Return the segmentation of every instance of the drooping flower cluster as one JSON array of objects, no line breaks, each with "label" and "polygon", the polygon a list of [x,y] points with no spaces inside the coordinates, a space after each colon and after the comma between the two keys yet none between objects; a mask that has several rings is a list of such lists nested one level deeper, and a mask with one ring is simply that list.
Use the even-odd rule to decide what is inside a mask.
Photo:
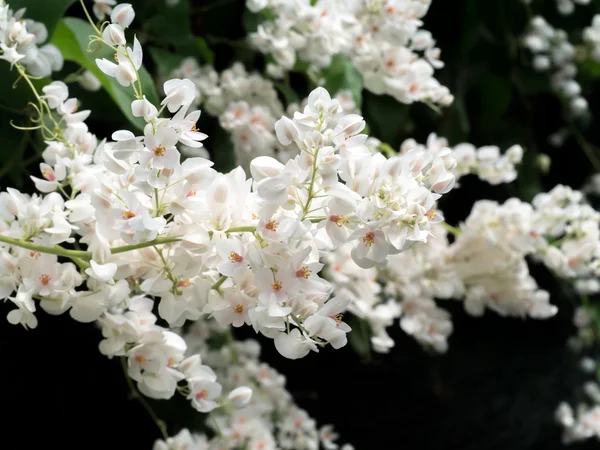
[{"label": "drooping flower cluster", "polygon": [[[520,145],[513,145],[502,154],[497,146],[485,146],[478,149],[470,143],[461,143],[451,148],[453,156],[457,163],[452,171],[457,180],[469,174],[475,174],[482,180],[494,185],[502,183],[509,183],[515,180],[517,176],[516,167],[522,160],[523,150]],[[431,133],[425,145],[419,144],[413,139],[408,139],[401,145],[400,152],[403,154],[413,149],[418,149],[428,151],[437,151],[442,148],[448,147],[448,141]]]},{"label": "drooping flower cluster", "polygon": [[[563,443],[568,444],[574,443],[595,437],[600,440],[600,388],[596,379],[592,381],[586,381],[579,390],[584,395],[578,395],[578,401],[575,410],[566,402],[561,402],[554,413],[557,421],[563,428]],[[595,338],[597,338],[597,322],[595,316],[595,311],[587,305],[576,308],[572,323],[577,327],[578,334],[570,339],[569,346],[575,353],[584,355],[580,361],[580,368],[586,377],[594,376],[597,372],[597,364],[594,355]]]},{"label": "drooping flower cluster", "polygon": [[[241,63],[237,63],[220,74],[216,72],[212,66],[199,66],[194,58],[186,58],[178,69],[173,72],[172,76],[189,78],[196,87],[198,105],[202,104],[208,113],[219,118],[220,125],[230,133],[236,156],[236,162],[244,168],[248,168],[252,159],[258,156],[269,156],[284,162],[296,156],[300,150],[294,146],[284,147],[278,140],[275,133],[275,123],[284,113],[284,106],[280,101],[276,90],[272,82],[256,73],[248,73]],[[359,113],[349,91],[341,90],[334,97],[339,101],[345,114]],[[307,98],[300,104],[289,104],[285,111],[287,116],[291,117],[306,106]]]},{"label": "drooping flower cluster", "polygon": [[523,39],[523,45],[534,54],[533,67],[537,70],[543,72],[549,71],[551,75],[551,85],[557,95],[565,102],[567,109],[573,117],[580,117],[588,112],[588,102],[581,94],[581,86],[576,80],[578,69],[575,62],[576,48],[570,43],[568,34],[563,30],[553,28],[543,17],[537,16],[530,21],[530,29]]},{"label": "drooping flower cluster", "polygon": [[[230,344],[216,348],[212,342],[227,334],[227,328],[220,326],[213,321],[199,320],[192,325],[189,331],[184,337],[191,351],[204,355],[203,362],[215,369],[213,373],[227,391],[231,391],[229,408],[214,411],[214,423],[209,423],[213,437],[210,438],[204,434],[192,434],[185,429],[167,442],[157,441],[154,450],[183,448],[185,442],[192,448],[233,450],[241,447],[251,449],[272,449],[307,450],[320,448],[320,444],[325,448],[339,448],[334,442],[336,436],[329,425],[318,430],[315,422],[306,412],[294,404],[292,397],[285,387],[285,377],[267,364],[259,361],[260,345],[255,340],[235,341]],[[241,388],[236,388],[241,384],[250,387],[253,395]],[[351,450],[351,445],[344,445],[342,449]]]},{"label": "drooping flower cluster", "polygon": [[[572,14],[574,11],[577,4],[581,6],[590,4],[590,0],[555,0],[556,4],[557,11],[561,14],[566,16]],[[522,0],[526,4],[531,4],[533,0]]]},{"label": "drooping flower cluster", "polygon": [[62,70],[63,65],[63,57],[59,50],[52,44],[41,45],[48,39],[48,32],[46,27],[43,23],[23,18],[25,8],[15,12],[10,9],[8,4],[1,2],[0,7],[0,58],[9,62],[12,67],[15,63],[19,62],[25,66],[29,74],[38,77],[44,77],[49,75],[54,71]]},{"label": "drooping flower cluster", "polygon": [[421,28],[422,20],[430,7],[430,0],[410,0],[335,2],[325,1],[247,0],[247,8],[254,12],[268,12],[269,16],[276,16],[273,20],[264,20],[249,37],[251,44],[260,51],[271,55],[275,61],[266,68],[271,76],[278,77],[295,66],[299,60],[309,64],[309,70],[318,71],[331,65],[333,55],[342,54],[351,60],[363,76],[365,88],[377,94],[389,94],[402,103],[426,101],[442,105],[449,105],[454,99],[448,90],[433,77],[435,69],[441,68],[440,53],[430,32]]},{"label": "drooping flower cluster", "polygon": [[[395,344],[385,330],[401,317],[400,324],[403,330],[425,345],[440,351],[447,350],[447,339],[453,330],[450,316],[446,311],[436,306],[435,299],[462,299],[467,291],[469,273],[462,274],[453,260],[453,251],[460,252],[450,245],[446,232],[440,225],[434,225],[426,245],[416,244],[403,253],[390,256],[384,268],[361,269],[350,257],[350,247],[345,245],[327,257],[326,277],[333,283],[336,292],[341,292],[352,299],[349,309],[353,314],[369,323],[372,333],[371,340],[374,350],[385,353]],[[514,146],[501,155],[497,147],[487,146],[477,150],[472,144],[460,144],[450,149],[447,141],[432,134],[425,145],[420,145],[410,138],[401,145],[400,154],[409,154],[412,150],[435,154],[441,151],[450,151],[457,164],[449,169],[456,179],[469,174],[477,174],[481,179],[493,184],[512,182],[516,176],[515,165],[521,161],[522,151],[521,146]],[[430,217],[435,223],[443,219],[441,211],[430,211]],[[475,251],[468,248],[474,243],[462,241],[463,251]],[[520,301],[525,304],[527,295],[525,291]],[[521,268],[527,267],[521,254]],[[473,262],[474,267],[482,267]]]},{"label": "drooping flower cluster", "polygon": [[594,61],[600,62],[600,15],[595,15],[592,20],[591,25],[583,30],[583,41],[588,45],[588,49],[589,55]]},{"label": "drooping flower cluster", "polygon": [[[172,327],[207,316],[224,326],[250,325],[258,332],[274,339],[276,348],[287,358],[298,358],[329,343],[336,349],[345,345],[350,328],[342,319],[350,300],[341,296],[332,297],[333,286],[319,276],[321,256],[346,243],[353,259],[360,267],[384,266],[388,256],[402,252],[415,242],[426,242],[431,229],[436,200],[454,186],[454,161],[449,150],[426,151],[416,150],[388,159],[368,148],[366,135],[359,134],[366,124],[358,114],[343,114],[341,104],[320,87],[311,93],[302,111],[273,125],[281,146],[292,146],[298,154],[284,164],[263,155],[250,163],[251,179],[239,168],[225,174],[213,171],[211,162],[199,157],[181,161],[178,145],[200,148],[206,136],[196,128],[200,111],[190,111],[197,91],[190,79],[166,80],[161,110],[145,98],[138,73],[144,54],[136,37],[131,48],[124,32],[135,16],[130,4],[114,6],[110,21],[94,39],[114,49],[116,63],[104,59],[96,61],[102,72],[135,91],[132,114],[147,121],[142,136],[122,129],[112,134],[112,140],[99,142],[84,123],[90,112],[79,110],[66,85],[58,80],[44,87],[39,99],[41,111],[53,109],[51,129],[44,122],[39,126],[48,136],[38,177],[31,177],[41,194],[27,195],[12,189],[0,194],[0,259],[2,263],[1,294],[18,307],[7,316],[10,323],[36,327],[36,305],[53,314],[68,312],[78,322],[99,322],[104,338],[99,347],[108,357],[126,357],[128,374],[146,396],[164,399],[183,392],[198,411],[207,412],[248,396],[248,389],[234,389],[226,401],[221,398],[222,387],[211,368],[201,363],[199,355],[186,356],[187,345],[177,334],[158,325],[154,309]],[[290,449],[297,445],[297,437],[290,438]],[[283,431],[296,436],[297,428]]]},{"label": "drooping flower cluster", "polygon": [[439,351],[445,351],[452,326],[449,314],[436,305],[435,299],[456,299],[464,301],[465,311],[474,316],[481,316],[486,308],[506,316],[528,317],[541,319],[553,316],[558,309],[549,303],[549,293],[539,288],[529,272],[526,258],[531,257],[547,266],[556,276],[574,281],[575,290],[584,294],[597,293],[600,289],[598,266],[600,251],[600,214],[585,202],[581,192],[559,185],[549,192],[537,195],[531,205],[514,198],[502,204],[485,200],[477,201],[470,215],[458,229],[450,228],[454,237],[451,243],[441,225],[434,226],[426,245],[416,243],[404,253],[389,256],[387,267],[361,272],[353,261],[348,261],[348,247],[341,248],[328,257],[327,277],[334,285],[336,290],[353,299],[350,308],[352,313],[368,322],[372,330],[372,346],[377,351],[388,351],[394,344],[385,331],[399,317],[402,329],[423,344]]}]

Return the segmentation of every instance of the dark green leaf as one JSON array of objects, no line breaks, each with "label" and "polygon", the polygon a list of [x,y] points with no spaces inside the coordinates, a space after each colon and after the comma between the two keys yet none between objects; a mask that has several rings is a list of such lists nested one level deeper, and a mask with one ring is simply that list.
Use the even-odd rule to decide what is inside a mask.
[{"label": "dark green leaf", "polygon": [[212,65],[214,64],[214,53],[209,47],[205,39],[201,37],[197,37],[195,40],[195,45],[202,57],[204,62],[207,64]]},{"label": "dark green leaf", "polygon": [[300,101],[298,94],[287,84],[280,82],[274,81],[273,83],[275,87],[279,90],[284,97],[287,105],[294,103],[299,103]]},{"label": "dark green leaf", "polygon": [[148,50],[154,61],[158,69],[159,73],[163,75],[167,75],[171,73],[178,68],[181,64],[184,58],[183,56],[175,54],[159,48],[154,47],[150,47]]},{"label": "dark green leaf", "polygon": [[410,107],[399,103],[391,97],[386,95],[375,95],[365,91],[363,106],[363,114],[373,136],[395,147],[399,144],[400,137],[404,134],[404,130],[407,122]]},{"label": "dark green leaf", "polygon": [[333,95],[342,89],[347,89],[351,91],[355,101],[360,108],[362,101],[362,78],[359,72],[349,60],[344,55],[336,55],[333,60],[329,68],[323,71],[323,75],[326,80],[325,88]]},{"label": "dark green leaf", "polygon": [[357,352],[363,361],[368,361],[371,357],[370,328],[367,322],[354,316],[350,316],[346,320],[352,329],[348,334],[348,340],[353,349]]},{"label": "dark green leaf", "polygon": [[220,126],[217,126],[209,137],[209,140],[206,145],[210,152],[211,158],[215,165],[215,169],[223,173],[228,172],[236,167],[236,160],[234,150],[234,146],[230,134]]},{"label": "dark green leaf", "polygon": [[[113,54],[110,48],[97,45],[93,52],[88,52],[89,36],[95,33],[90,24],[77,18],[68,17],[59,23],[52,41],[61,51],[65,59],[77,63],[97,76],[103,87],[130,122],[141,131],[145,124],[144,119],[134,117],[131,111],[131,102],[135,99],[132,88],[122,86],[113,78],[107,76],[99,70],[95,62],[95,58],[102,58],[113,59]],[[143,66],[139,71],[143,92],[149,101],[156,105],[158,104],[158,96],[154,82]]]},{"label": "dark green leaf", "polygon": [[177,45],[187,40],[192,34],[190,19],[190,10],[188,0],[180,0],[177,5],[170,7],[160,7],[158,14],[146,21],[144,25],[144,28],[158,38],[174,45]]}]

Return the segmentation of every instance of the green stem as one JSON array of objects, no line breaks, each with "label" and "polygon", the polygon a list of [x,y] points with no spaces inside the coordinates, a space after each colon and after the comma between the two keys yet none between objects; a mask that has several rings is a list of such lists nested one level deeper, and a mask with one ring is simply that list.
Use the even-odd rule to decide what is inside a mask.
[{"label": "green stem", "polygon": [[312,173],[310,183],[308,189],[307,199],[305,204],[302,210],[302,216],[301,220],[303,221],[308,213],[313,197],[313,192],[317,171],[317,164],[318,154],[320,149],[317,149],[313,155],[314,161],[313,159]]},{"label": "green stem", "polygon": [[221,285],[226,281],[228,277],[224,275],[222,275],[218,281],[210,288],[217,291],[219,291]]},{"label": "green stem", "polygon": [[229,348],[230,348],[232,360],[233,363],[237,363],[238,359],[237,350],[236,352],[233,336],[233,334],[230,327],[227,331],[226,336]]},{"label": "green stem", "polygon": [[214,424],[219,437],[219,440],[223,438],[223,435],[221,430],[215,417],[212,413],[209,413],[210,416]]},{"label": "green stem", "polygon": [[[183,239],[180,238],[157,238],[156,240],[141,243],[117,247],[111,249],[111,254],[118,254],[140,249],[154,246],[164,244],[179,242]],[[91,252],[89,252],[90,256],[91,258]]]},{"label": "green stem", "polygon": [[440,225],[446,230],[455,236],[459,236],[462,232],[459,228],[452,226],[449,224],[445,222],[440,222]]},{"label": "green stem", "polygon": [[51,247],[38,245],[30,242],[0,235],[0,241],[10,245],[16,246],[35,251],[42,253],[52,254],[69,258],[87,258],[91,257],[91,252],[80,251],[76,250],[69,250],[59,246]]},{"label": "green stem", "polygon": [[[51,247],[38,245],[30,242],[5,236],[0,235],[0,242],[3,242],[7,244],[24,248],[42,253],[52,254],[69,258],[81,259],[86,260],[92,259],[92,251],[69,250],[59,246]],[[154,240],[137,244],[115,247],[111,249],[111,254],[119,254],[143,248],[164,244],[172,243],[181,241],[181,238],[158,238]]]},{"label": "green stem", "polygon": [[578,143],[581,147],[594,168],[596,172],[600,172],[600,156],[597,151],[579,132],[573,130],[573,135]]},{"label": "green stem", "polygon": [[85,5],[83,0],[80,0],[81,5],[87,18],[89,22],[92,26],[96,32],[98,36],[102,36],[102,34],[92,19]]},{"label": "green stem", "polygon": [[159,418],[152,408],[145,399],[137,390],[128,374],[127,362],[125,357],[121,357],[121,363],[125,377],[133,398],[137,399],[140,403],[146,410],[159,429],[161,433],[164,440],[166,441],[169,437],[167,431],[166,425],[164,421]]},{"label": "green stem", "polygon": [[241,226],[237,227],[232,227],[226,230],[225,233],[230,234],[228,233],[243,232],[255,232],[256,230],[256,226]]}]

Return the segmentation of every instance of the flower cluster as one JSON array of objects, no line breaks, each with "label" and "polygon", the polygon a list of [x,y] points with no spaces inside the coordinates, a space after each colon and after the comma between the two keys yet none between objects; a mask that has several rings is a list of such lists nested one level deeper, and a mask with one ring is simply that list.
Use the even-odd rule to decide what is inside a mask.
[{"label": "flower cluster", "polygon": [[588,27],[583,30],[583,40],[587,45],[589,47],[588,52],[590,57],[595,61],[600,62],[600,15],[595,15],[592,20],[592,24]]},{"label": "flower cluster", "polygon": [[[235,152],[237,163],[246,168],[250,165],[251,160],[258,156],[269,156],[284,162],[297,155],[300,150],[294,146],[285,147],[278,140],[275,133],[275,123],[284,113],[284,107],[280,101],[272,82],[256,73],[248,73],[241,63],[236,63],[219,75],[212,66],[199,66],[195,59],[187,57],[171,76],[188,78],[195,84],[197,95],[197,106],[202,105],[208,113],[219,118],[220,125],[230,133]],[[340,90],[335,97],[339,102],[345,114],[359,113],[350,91]],[[306,106],[306,98],[300,105],[293,103],[286,108],[285,115],[291,117]],[[202,93],[202,102],[200,102],[200,93]],[[369,138],[372,145],[374,138]]]},{"label": "flower cluster", "polygon": [[474,316],[481,316],[486,308],[506,316],[549,318],[557,312],[557,308],[549,303],[549,294],[539,288],[529,273],[526,258],[530,257],[546,265],[558,277],[572,280],[576,289],[584,295],[600,291],[598,264],[600,252],[600,214],[584,201],[582,193],[560,185],[549,192],[537,195],[531,205],[514,198],[502,204],[485,200],[477,201],[470,214],[458,230],[447,226],[454,236],[451,243],[442,225],[433,226],[427,245],[417,243],[403,253],[390,256],[386,267],[363,271],[352,261],[348,260],[349,247],[341,248],[328,258],[327,276],[339,292],[353,299],[349,310],[368,323],[373,331],[372,344],[376,351],[388,351],[394,344],[385,331],[399,317],[402,329],[423,344],[438,351],[445,351],[452,326],[449,314],[435,305],[435,299],[463,299],[466,312]]},{"label": "flower cluster", "polygon": [[[446,230],[440,225],[433,225],[426,246],[417,243],[401,254],[389,256],[386,267],[363,270],[350,257],[351,247],[345,245],[328,256],[326,276],[333,284],[337,292],[353,299],[348,309],[356,316],[368,322],[372,331],[371,342],[375,351],[386,352],[395,345],[385,330],[399,317],[402,329],[423,344],[443,353],[447,348],[447,339],[453,330],[449,313],[436,306],[435,299],[462,299],[468,291],[469,279],[473,277],[468,271],[484,267],[474,260],[472,266],[459,266],[453,258],[464,251],[474,252],[475,242],[461,240],[461,250],[456,246],[450,246]],[[411,139],[405,141],[400,148],[400,154],[405,155],[415,151],[433,154],[443,151],[450,152],[457,164],[449,169],[456,179],[469,174],[475,174],[491,184],[512,182],[516,176],[515,165],[520,162],[522,155],[521,146],[514,146],[501,155],[497,147],[488,146],[477,149],[471,144],[461,144],[449,149],[447,140],[432,133],[424,146]],[[440,210],[430,212],[430,217],[434,222],[439,222],[443,216]],[[531,291],[525,291],[520,301],[524,306]],[[522,254],[520,260],[521,269],[526,268]]]},{"label": "flower cluster", "polygon": [[251,44],[260,51],[271,55],[275,61],[266,68],[271,76],[278,77],[295,66],[298,60],[309,63],[309,70],[318,71],[329,66],[334,55],[341,54],[347,56],[362,74],[365,87],[376,94],[389,94],[402,103],[426,101],[442,105],[449,105],[454,99],[448,90],[433,77],[435,69],[441,68],[440,53],[430,32],[422,29],[422,17],[428,12],[430,0],[409,0],[340,2],[336,3],[321,0],[314,2],[291,2],[283,0],[247,0],[247,7],[254,12],[266,12],[269,17],[274,16],[274,20],[264,20],[249,37]]},{"label": "flower cluster", "polygon": [[559,97],[563,99],[571,115],[578,118],[588,112],[588,102],[581,94],[582,88],[575,78],[579,72],[575,63],[576,49],[569,41],[567,33],[563,30],[553,28],[543,17],[537,16],[531,20],[529,32],[523,37],[523,45],[531,51],[534,56],[533,67],[539,71],[552,71],[551,83],[554,90]]},{"label": "flower cluster", "polygon": [[[214,370],[201,362],[199,355],[186,356],[187,344],[177,333],[156,324],[160,316],[171,327],[182,326],[186,321],[209,317],[222,326],[238,327],[246,324],[273,340],[280,353],[293,360],[328,344],[337,349],[345,345],[350,328],[342,319],[351,299],[333,295],[333,285],[320,277],[321,257],[347,243],[353,261],[362,268],[384,266],[388,257],[406,250],[415,242],[426,242],[435,219],[435,202],[454,185],[454,160],[448,148],[429,151],[415,149],[389,159],[367,147],[362,116],[343,113],[341,103],[321,87],[311,93],[303,109],[273,124],[280,145],[294,147],[296,156],[284,163],[263,155],[250,162],[251,179],[240,167],[228,173],[217,173],[208,159],[189,158],[182,162],[177,145],[200,148],[206,135],[196,129],[200,111],[192,111],[197,89],[190,79],[170,79],[163,84],[165,96],[159,108],[144,97],[139,75],[144,53],[136,37],[130,48],[125,34],[135,15],[129,3],[112,7],[110,18],[92,39],[114,50],[116,63],[103,59],[95,61],[101,70],[124,86],[131,86],[136,99],[131,104],[132,114],[147,121],[142,136],[123,129],[113,133],[110,140],[98,141],[84,123],[91,111],[81,110],[65,84],[57,80],[44,87],[42,95],[36,93],[40,111],[54,111],[39,127],[46,139],[39,176],[31,178],[41,194],[26,195],[13,189],[0,193],[0,249],[2,298],[17,306],[7,317],[10,323],[36,327],[36,304],[53,315],[67,312],[77,321],[99,323],[104,337],[99,349],[109,357],[125,357],[127,372],[144,395],[162,400],[182,392],[198,411],[206,412],[249,401],[250,389],[237,386],[225,400]],[[297,429],[294,419],[305,414],[293,409],[281,428],[289,444],[286,448],[299,448],[299,441],[314,442],[317,436],[311,421]],[[330,443],[333,433],[326,429],[321,437]]]},{"label": "flower cluster", "polygon": [[[509,183],[515,180],[517,176],[516,167],[522,160],[523,150],[520,145],[513,145],[502,154],[497,146],[483,146],[478,149],[470,143],[460,143],[451,148],[453,156],[457,163],[452,171],[457,180],[469,174],[475,174],[482,180],[494,185],[504,183]],[[431,133],[425,145],[419,144],[413,139],[406,140],[401,146],[400,150],[402,154],[416,148],[427,151],[437,151],[442,148],[448,147],[448,141]]]},{"label": "flower cluster", "polygon": [[[579,397],[579,401],[575,410],[566,402],[561,402],[555,412],[556,421],[564,428],[563,435],[563,443],[569,444],[595,437],[600,440],[600,386],[594,381],[586,381],[580,389],[584,395]],[[597,326],[595,319],[595,312],[587,306],[576,308],[573,321],[578,330],[578,335],[570,339],[569,343],[572,350],[577,353],[588,353],[593,344]],[[581,358],[580,368],[587,376],[594,375],[597,369],[596,361],[588,355]]]},{"label": "flower cluster", "polygon": [[13,13],[7,4],[0,3],[0,58],[9,62],[12,68],[15,63],[19,62],[26,67],[29,74],[38,77],[44,77],[49,75],[54,71],[62,70],[63,64],[63,57],[59,50],[52,44],[48,44],[37,47],[46,41],[48,37],[48,32],[44,24],[28,19],[22,19],[25,12],[24,8]]},{"label": "flower cluster", "polygon": [[[569,15],[573,13],[577,4],[581,6],[590,4],[591,0],[556,0],[556,7],[559,13],[563,15]],[[533,0],[522,0],[526,4],[531,4]]]},{"label": "flower cluster", "polygon": [[[317,429],[315,421],[303,410],[294,404],[292,397],[285,387],[285,377],[267,364],[259,361],[260,345],[255,340],[235,341],[228,345],[216,346],[213,342],[227,335],[227,328],[220,326],[213,321],[199,320],[192,325],[188,333],[184,336],[190,350],[204,355],[203,361],[214,368],[214,373],[227,390],[231,390],[229,410],[221,409],[214,412],[214,422],[210,423],[212,438],[204,434],[193,434],[184,429],[176,436],[165,441],[156,441],[155,450],[168,449],[183,449],[186,442],[190,448],[206,449],[217,448],[225,450],[242,448],[272,450],[276,449],[303,450],[318,449],[320,444],[325,448],[339,448],[334,441],[337,437],[330,425]],[[253,395],[241,388],[235,388],[241,384],[251,387]],[[351,446],[347,444],[341,449],[352,450]]]}]

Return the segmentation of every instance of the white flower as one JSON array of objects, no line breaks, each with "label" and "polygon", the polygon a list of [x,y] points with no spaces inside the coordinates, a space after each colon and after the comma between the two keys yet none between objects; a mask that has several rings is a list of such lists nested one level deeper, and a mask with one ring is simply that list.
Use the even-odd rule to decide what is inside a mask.
[{"label": "white flower", "polygon": [[168,110],[173,113],[183,106],[188,106],[194,101],[196,88],[192,81],[188,79],[171,79],[164,83],[163,87],[166,97],[161,103],[161,105],[167,105]]},{"label": "white flower", "polygon": [[165,126],[160,127],[154,132],[151,125],[147,125],[145,129],[145,147],[140,154],[140,163],[144,166],[150,166],[155,169],[172,169],[178,166],[180,161],[180,154],[175,145],[178,141],[178,135],[175,129]]},{"label": "white flower", "polygon": [[135,13],[133,8],[131,4],[127,3],[122,3],[114,7],[110,15],[111,21],[113,24],[117,24],[123,28],[128,28],[133,21],[135,17]]},{"label": "white flower", "polygon": [[218,405],[215,399],[219,397],[223,387],[218,383],[209,379],[198,377],[200,378],[193,378],[188,380],[191,390],[187,398],[192,400],[192,406],[200,412],[205,413],[209,412],[215,409]]},{"label": "white flower", "polygon": [[235,408],[242,408],[248,405],[252,398],[252,389],[248,387],[244,386],[240,386],[231,391],[227,398]]},{"label": "white flower", "polygon": [[[96,63],[102,72],[111,77],[115,77],[121,85],[126,87],[138,80],[137,70],[141,68],[143,55],[141,45],[135,36],[133,50],[131,48],[119,47],[118,51],[115,55],[118,64],[113,63],[104,58],[102,59],[96,59]],[[122,53],[127,52],[129,58]]]}]

